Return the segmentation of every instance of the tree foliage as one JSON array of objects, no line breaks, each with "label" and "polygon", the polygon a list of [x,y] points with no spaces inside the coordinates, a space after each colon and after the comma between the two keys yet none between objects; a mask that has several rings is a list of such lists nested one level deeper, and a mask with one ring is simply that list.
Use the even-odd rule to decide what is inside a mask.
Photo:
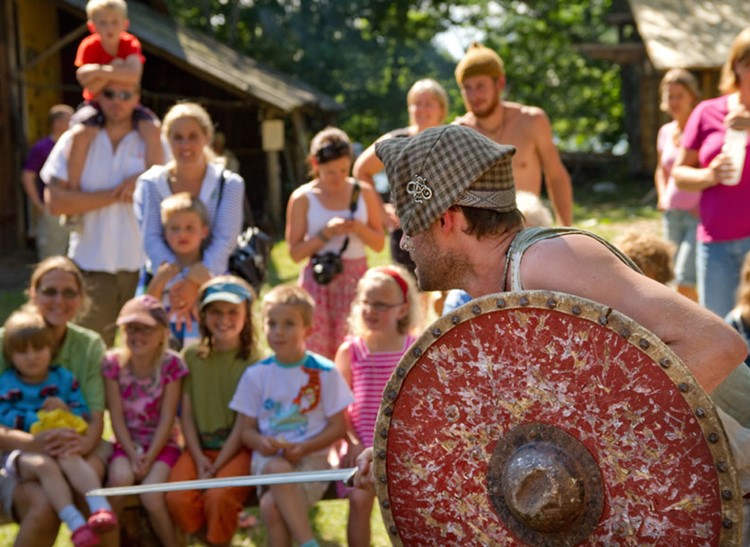
[{"label": "tree foliage", "polygon": [[448,29],[472,28],[485,32],[486,44],[497,49],[506,62],[509,86],[506,97],[543,107],[549,114],[555,130],[565,147],[590,146],[593,136],[606,147],[617,141],[622,132],[622,109],[619,102],[619,78],[616,68],[586,59],[575,51],[576,42],[597,41],[607,31],[603,18],[611,0],[562,1],[550,0],[519,1],[353,0],[169,0],[173,17],[194,28],[209,29],[216,37],[261,62],[300,79],[347,105],[338,122],[353,138],[367,144],[382,133],[407,124],[406,91],[418,79],[431,76],[442,83],[452,98],[450,119],[464,109],[453,76],[456,61],[434,44],[434,36]]}]

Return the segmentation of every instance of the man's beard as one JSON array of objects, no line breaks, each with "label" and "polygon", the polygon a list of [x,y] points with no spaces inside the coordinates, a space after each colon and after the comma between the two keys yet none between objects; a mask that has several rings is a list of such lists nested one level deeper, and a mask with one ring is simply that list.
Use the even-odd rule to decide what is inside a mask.
[{"label": "man's beard", "polygon": [[494,113],[498,106],[500,102],[499,96],[495,95],[494,94],[493,99],[487,107],[482,110],[472,110],[472,112],[476,118],[481,119],[487,118]]}]

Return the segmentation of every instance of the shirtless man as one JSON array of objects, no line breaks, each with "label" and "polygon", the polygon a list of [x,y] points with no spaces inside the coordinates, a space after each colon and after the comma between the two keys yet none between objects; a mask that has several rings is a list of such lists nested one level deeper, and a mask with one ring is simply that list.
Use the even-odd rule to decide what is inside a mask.
[{"label": "shirtless man", "polygon": [[525,190],[540,196],[543,174],[547,192],[555,213],[557,224],[567,226],[572,224],[573,214],[573,197],[570,177],[561,160],[553,139],[552,129],[548,117],[541,108],[500,100],[506,81],[503,62],[496,52],[475,42],[470,47],[455,69],[455,75],[468,113],[456,119],[455,123],[473,128],[498,143],[514,145],[518,150],[512,163],[517,190]]}]

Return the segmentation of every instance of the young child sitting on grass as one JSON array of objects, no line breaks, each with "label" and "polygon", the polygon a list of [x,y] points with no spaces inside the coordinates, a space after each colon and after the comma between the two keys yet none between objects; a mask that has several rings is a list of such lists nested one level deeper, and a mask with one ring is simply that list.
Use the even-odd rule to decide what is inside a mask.
[{"label": "young child sitting on grass", "polygon": [[[12,314],[5,324],[3,351],[6,358],[14,366],[0,376],[0,423],[6,427],[36,432],[38,425],[49,417],[44,412],[52,413],[60,427],[79,427],[85,432],[88,409],[76,379],[68,370],[51,363],[55,346],[52,334],[38,309],[28,306]],[[38,480],[59,516],[72,532],[71,540],[76,547],[87,547],[99,544],[97,535],[112,531],[117,525],[117,520],[105,497],[86,497],[91,513],[87,521],[73,503],[70,485],[80,495],[102,486],[92,467],[78,453],[58,454],[54,459],[45,454],[14,451],[4,455],[3,472],[17,475],[23,480]]]},{"label": "young child sitting on grass", "polygon": [[[165,263],[159,266],[148,286],[147,293],[161,300],[168,312],[174,306],[170,306],[169,290],[175,283],[188,277],[202,284],[209,280],[211,275],[208,269],[201,263],[204,244],[210,233],[208,213],[204,204],[197,198],[193,197],[186,191],[166,197],[161,204],[161,217],[164,239],[176,258],[175,263]],[[178,349],[198,342],[200,338],[197,319],[191,314],[191,321],[178,323],[172,316],[170,320],[173,338],[177,343]]]},{"label": "young child sitting on grass", "polygon": [[[90,35],[82,40],[78,48],[75,61],[77,79],[83,87],[83,105],[73,116],[71,123],[74,133],[68,163],[68,175],[67,182],[70,189],[79,190],[88,149],[102,123],[100,100],[113,101],[128,101],[134,99],[127,91],[115,92],[107,87],[110,82],[123,82],[139,86],[145,60],[139,40],[126,31],[129,25],[126,0],[89,0],[86,6]],[[162,164],[166,161],[161,141],[159,120],[151,110],[138,104],[133,115],[134,125],[146,144],[145,161],[147,167]],[[63,217],[64,223],[78,230],[79,217]]]},{"label": "young child sitting on grass", "polygon": [[[253,452],[252,473],[259,474],[322,470],[330,467],[327,456],[332,445],[344,436],[346,429],[345,410],[354,400],[351,390],[329,359],[307,351],[305,339],[311,334],[314,300],[302,287],[281,285],[271,290],[263,300],[264,333],[274,355],[249,367],[243,375],[229,406],[243,417],[242,441]],[[317,547],[308,516],[308,509],[321,499],[327,488],[327,483],[313,483],[273,485],[268,489],[259,489],[259,504],[261,517],[267,527],[269,545],[291,545],[293,539],[301,547]]]}]

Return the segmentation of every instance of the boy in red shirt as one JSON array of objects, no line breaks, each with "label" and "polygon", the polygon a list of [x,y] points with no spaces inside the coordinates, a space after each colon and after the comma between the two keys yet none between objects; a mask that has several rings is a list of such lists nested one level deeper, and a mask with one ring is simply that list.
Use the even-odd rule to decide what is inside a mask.
[{"label": "boy in red shirt", "polygon": [[[90,35],[82,40],[78,48],[75,61],[77,79],[84,88],[83,92],[84,104],[71,119],[74,132],[68,165],[68,182],[71,189],[80,189],[80,182],[89,145],[97,133],[102,121],[98,100],[128,100],[124,91],[118,93],[106,88],[110,82],[140,83],[145,58],[142,54],[141,45],[138,39],[126,31],[129,25],[125,0],[89,0],[86,6]],[[164,163],[165,159],[160,136],[160,124],[156,114],[139,104],[133,114],[134,125],[146,144],[146,166]],[[65,223],[74,223],[69,217]]]}]

